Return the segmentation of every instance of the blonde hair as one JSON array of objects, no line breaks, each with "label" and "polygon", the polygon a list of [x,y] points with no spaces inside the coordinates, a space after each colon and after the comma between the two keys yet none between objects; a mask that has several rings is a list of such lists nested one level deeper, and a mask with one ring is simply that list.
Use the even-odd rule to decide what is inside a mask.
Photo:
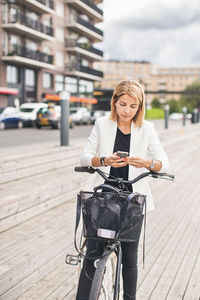
[{"label": "blonde hair", "polygon": [[120,82],[119,82],[117,86],[115,87],[111,100],[111,114],[110,119],[114,121],[116,121],[118,118],[115,105],[120,97],[125,94],[127,94],[132,97],[138,100],[139,101],[139,105],[138,110],[136,114],[133,119],[133,121],[136,127],[141,127],[144,119],[145,111],[145,98],[144,91],[141,85],[135,80],[124,80]]}]

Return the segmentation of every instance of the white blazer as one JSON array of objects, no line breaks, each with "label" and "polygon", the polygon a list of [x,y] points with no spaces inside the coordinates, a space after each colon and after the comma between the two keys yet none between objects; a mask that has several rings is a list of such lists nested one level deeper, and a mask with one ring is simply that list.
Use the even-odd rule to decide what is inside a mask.
[{"label": "white blazer", "polygon": [[[81,157],[81,166],[92,166],[92,159],[94,156],[105,157],[112,155],[113,153],[114,146],[117,129],[117,122],[108,119],[108,117],[101,117],[97,119],[88,139],[88,141],[83,150]],[[132,123],[131,128],[130,151],[129,156],[134,156],[146,158],[148,154],[151,159],[158,160],[162,162],[162,168],[159,172],[166,172],[169,165],[168,158],[161,144],[154,128],[154,124],[144,119],[143,124],[140,128],[134,126],[134,123]],[[142,194],[147,195],[147,211],[154,210],[154,203],[150,188],[148,182],[148,178],[144,178],[139,181],[133,185],[133,191],[138,192]],[[129,180],[133,179],[142,173],[148,171],[144,168],[136,168],[129,165]],[[98,174],[96,172],[93,176],[93,180],[90,188],[93,189],[93,187],[103,183],[104,179]],[[102,170],[109,174],[110,172],[110,166],[106,167],[98,167]]]}]

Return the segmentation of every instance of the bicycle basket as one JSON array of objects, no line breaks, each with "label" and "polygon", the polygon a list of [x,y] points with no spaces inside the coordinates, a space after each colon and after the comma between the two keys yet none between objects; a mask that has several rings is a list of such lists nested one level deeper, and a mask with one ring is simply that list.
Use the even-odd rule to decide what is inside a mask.
[{"label": "bicycle basket", "polygon": [[143,210],[146,200],[146,196],[138,193],[134,193],[122,192],[119,193],[111,191],[107,192],[89,192],[81,191],[78,196],[81,200],[82,211],[83,221],[83,232],[84,236],[88,239],[95,239],[104,238],[123,241],[135,241],[139,239],[141,224],[143,220]]}]

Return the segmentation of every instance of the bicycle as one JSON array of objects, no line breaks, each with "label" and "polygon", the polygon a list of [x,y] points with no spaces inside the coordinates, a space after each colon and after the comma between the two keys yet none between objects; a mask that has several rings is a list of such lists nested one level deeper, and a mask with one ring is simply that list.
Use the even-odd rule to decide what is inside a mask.
[{"label": "bicycle", "polygon": [[[109,238],[103,238],[107,241],[101,256],[94,259],[95,273],[93,278],[91,287],[89,300],[118,300],[120,293],[120,277],[122,260],[122,256],[121,241],[117,239]],[[141,179],[146,177],[159,178],[171,180],[174,180],[174,176],[166,173],[158,173],[150,171],[143,173],[134,179],[128,181],[121,178],[108,178],[101,170],[90,167],[75,167],[75,172],[86,172],[92,174],[96,172],[105,180],[106,184],[100,186],[95,189],[101,188],[109,188],[109,184],[116,184],[120,191],[126,191],[126,184],[133,184]],[[79,254],[77,255],[70,255],[70,254],[66,256],[66,264],[76,265],[83,261],[85,254],[83,251],[85,244],[85,240],[82,246],[78,249],[76,245],[76,233],[78,226],[80,218],[80,202],[77,206],[77,210],[79,210],[78,216],[76,221],[75,238],[75,242],[74,240],[75,247]],[[145,239],[146,212],[145,210],[144,225],[144,241]],[[144,262],[144,245],[143,243],[143,264]],[[111,190],[115,192],[115,188],[112,186]],[[100,236],[99,238],[101,241],[102,239]],[[143,223],[143,217],[142,220]]]}]

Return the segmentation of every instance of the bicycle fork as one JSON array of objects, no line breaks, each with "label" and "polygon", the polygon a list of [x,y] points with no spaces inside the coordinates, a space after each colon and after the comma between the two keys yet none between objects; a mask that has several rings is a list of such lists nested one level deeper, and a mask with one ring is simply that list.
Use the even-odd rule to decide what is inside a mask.
[{"label": "bicycle fork", "polygon": [[118,248],[117,261],[117,265],[115,281],[115,286],[113,300],[117,300],[119,299],[120,291],[120,278],[121,268],[122,258],[122,254],[121,243],[119,243]]}]

